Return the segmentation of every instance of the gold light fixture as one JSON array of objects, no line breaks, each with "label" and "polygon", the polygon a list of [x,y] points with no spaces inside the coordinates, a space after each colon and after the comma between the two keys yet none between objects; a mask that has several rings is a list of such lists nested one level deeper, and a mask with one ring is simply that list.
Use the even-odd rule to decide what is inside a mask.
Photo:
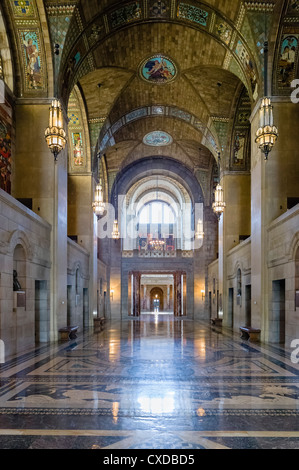
[{"label": "gold light fixture", "polygon": [[278,136],[278,130],[276,126],[274,126],[273,115],[273,107],[271,104],[271,98],[264,97],[261,104],[260,111],[260,126],[256,133],[256,142],[259,148],[265,155],[265,159],[267,160],[269,154],[273,148],[277,140]]},{"label": "gold light fixture", "polygon": [[117,217],[118,213],[117,196],[117,180],[116,178],[115,187],[115,192],[114,196],[115,200],[115,208],[114,206],[115,212],[115,219],[113,224],[112,239],[116,240],[115,241],[115,242],[120,239],[120,235],[118,221]]},{"label": "gold light fixture", "polygon": [[50,108],[49,119],[49,126],[45,132],[45,137],[48,147],[53,154],[56,162],[58,154],[65,148],[67,139],[66,138],[66,133],[63,127],[63,116],[60,102],[57,100],[53,100]]},{"label": "gold light fixture", "polygon": [[215,214],[220,218],[221,214],[224,212],[226,205],[226,204],[224,201],[224,192],[222,186],[219,184],[218,184],[215,191],[215,200],[212,207]]},{"label": "gold light fixture", "polygon": [[119,240],[120,236],[119,228],[118,225],[118,221],[116,220],[114,220],[112,235],[112,239],[116,240],[115,241]]},{"label": "gold light fixture", "polygon": [[103,193],[102,184],[101,179],[99,183],[96,187],[95,194],[95,198],[93,204],[92,204],[95,215],[99,218],[104,215],[105,209],[105,203],[103,202],[104,196],[103,198]]},{"label": "gold light fixture", "polygon": [[150,245],[153,249],[158,251],[163,249],[165,245],[165,241],[157,239],[154,239],[149,242]]},{"label": "gold light fixture", "polygon": [[222,187],[220,183],[220,153],[219,151],[218,158],[218,169],[219,181],[215,191],[214,198],[214,202],[212,206],[214,212],[217,216],[219,220],[221,216],[222,213],[223,215],[226,205],[224,201],[224,192]]},{"label": "gold light fixture", "polygon": [[200,218],[197,224],[197,230],[195,234],[195,238],[198,240],[203,240],[204,238],[203,222]]},{"label": "gold light fixture", "polygon": [[[268,160],[268,155],[272,150],[278,138],[278,128],[274,125],[273,114],[273,107],[271,103],[271,100],[268,96],[268,42],[269,41],[265,40],[264,45],[264,97],[262,100],[260,108],[260,126],[256,133],[256,142],[259,148],[265,155],[265,160]],[[266,15],[265,17],[265,25],[266,23]],[[267,29],[265,26],[265,31]]]}]

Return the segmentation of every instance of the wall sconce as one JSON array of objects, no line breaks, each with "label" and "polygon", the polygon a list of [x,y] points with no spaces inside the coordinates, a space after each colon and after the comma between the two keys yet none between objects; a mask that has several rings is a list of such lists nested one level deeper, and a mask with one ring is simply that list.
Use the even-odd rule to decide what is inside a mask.
[{"label": "wall sconce", "polygon": [[202,298],[203,301],[205,297],[205,290],[201,290]]},{"label": "wall sconce", "polygon": [[114,291],[112,288],[110,291],[110,298],[112,302],[113,300],[114,295]]}]

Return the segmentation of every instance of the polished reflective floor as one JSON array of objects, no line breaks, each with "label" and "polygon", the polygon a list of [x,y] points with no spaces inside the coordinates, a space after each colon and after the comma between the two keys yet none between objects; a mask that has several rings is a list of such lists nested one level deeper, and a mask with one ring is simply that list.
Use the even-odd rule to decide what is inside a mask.
[{"label": "polished reflective floor", "polygon": [[249,343],[224,328],[213,328],[208,324],[175,318],[171,315],[156,313],[135,319],[107,322],[102,332],[86,331],[70,342],[38,347],[15,358],[10,358],[0,368],[0,448],[19,449],[267,449],[299,448],[299,404],[298,400],[299,368],[290,361],[290,353],[280,346]]}]

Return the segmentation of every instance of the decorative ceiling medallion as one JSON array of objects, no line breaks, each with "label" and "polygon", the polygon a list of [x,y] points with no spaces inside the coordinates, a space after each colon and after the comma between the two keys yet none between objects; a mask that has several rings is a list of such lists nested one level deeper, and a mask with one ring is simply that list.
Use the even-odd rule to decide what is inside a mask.
[{"label": "decorative ceiling medallion", "polygon": [[143,140],[144,144],[155,147],[164,146],[170,145],[173,141],[172,137],[168,134],[166,132],[160,131],[155,131],[146,135]]},{"label": "decorative ceiling medallion", "polygon": [[157,54],[142,62],[140,69],[140,75],[142,79],[150,83],[159,84],[164,84],[172,82],[177,76],[178,71],[176,66],[172,60],[165,56],[161,54]]}]

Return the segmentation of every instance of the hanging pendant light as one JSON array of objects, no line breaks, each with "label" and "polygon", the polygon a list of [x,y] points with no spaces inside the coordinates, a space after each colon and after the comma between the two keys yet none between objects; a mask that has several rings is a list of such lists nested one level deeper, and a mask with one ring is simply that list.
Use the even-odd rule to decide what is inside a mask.
[{"label": "hanging pendant light", "polygon": [[226,204],[224,201],[224,192],[222,186],[219,184],[218,184],[215,191],[215,200],[212,207],[214,212],[217,216],[220,219],[222,212],[223,214],[226,206]]},{"label": "hanging pendant light", "polygon": [[103,202],[104,196],[103,198],[103,193],[102,184],[101,179],[99,183],[96,187],[95,194],[95,198],[93,204],[92,204],[95,215],[99,218],[104,215],[105,209],[105,203]]},{"label": "hanging pendant light", "polygon": [[116,240],[115,241],[119,240],[120,236],[120,234],[118,225],[118,221],[117,219],[114,221],[112,235],[112,239]]},{"label": "hanging pendant light", "polygon": [[197,224],[197,230],[195,234],[195,238],[198,240],[203,240],[204,238],[203,223],[204,222],[200,219]]},{"label": "hanging pendant light", "polygon": [[53,100],[49,112],[49,126],[45,132],[45,137],[48,147],[53,154],[56,162],[58,154],[65,148],[67,139],[66,138],[66,133],[63,127],[63,116],[61,106],[59,100]]},{"label": "hanging pendant light", "polygon": [[214,196],[214,202],[212,206],[214,212],[217,216],[219,220],[220,219],[222,212],[223,214],[226,206],[226,204],[224,201],[224,192],[222,187],[220,183],[220,151],[218,154],[218,175],[219,181],[216,188]]},{"label": "hanging pendant light", "polygon": [[259,149],[265,154],[265,159],[268,160],[268,156],[275,144],[278,138],[278,128],[274,125],[273,112],[273,107],[271,103],[271,100],[268,96],[268,41],[265,41],[264,46],[264,97],[262,100],[260,108],[260,126],[256,133],[256,138],[255,140],[258,145]]},{"label": "hanging pendant light", "polygon": [[[117,215],[114,221],[112,235],[112,239],[116,240],[115,241],[119,240],[120,236],[119,228],[118,224]],[[117,185],[116,183],[115,192],[115,213],[116,215],[118,211],[117,202]]]},{"label": "hanging pendant light", "polygon": [[260,111],[260,126],[256,133],[256,142],[259,148],[265,155],[265,159],[267,160],[269,154],[273,148],[277,140],[278,136],[278,130],[276,126],[274,126],[273,113],[273,107],[271,104],[271,98],[264,97],[261,104]]}]

